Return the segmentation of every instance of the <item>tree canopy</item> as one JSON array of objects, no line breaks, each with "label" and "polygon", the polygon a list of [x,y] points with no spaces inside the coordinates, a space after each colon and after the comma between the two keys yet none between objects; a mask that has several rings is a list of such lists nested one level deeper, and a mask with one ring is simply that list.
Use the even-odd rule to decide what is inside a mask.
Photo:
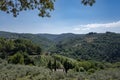
[{"label": "tree canopy", "polygon": [[[0,11],[2,11],[8,13],[12,13],[15,18],[18,14],[19,16],[19,12],[29,10],[38,10],[39,11],[38,15],[41,17],[50,17],[50,12],[54,10],[54,4],[55,0],[0,0]],[[81,3],[85,5],[89,5],[92,6],[93,4],[94,2],[95,4],[95,0],[81,0]]]}]

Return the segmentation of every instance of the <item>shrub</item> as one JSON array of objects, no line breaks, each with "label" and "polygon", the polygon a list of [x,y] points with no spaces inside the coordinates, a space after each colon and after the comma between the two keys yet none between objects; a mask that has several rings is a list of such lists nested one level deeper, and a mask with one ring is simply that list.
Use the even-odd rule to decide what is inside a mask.
[{"label": "shrub", "polygon": [[24,64],[24,57],[21,52],[18,52],[12,56],[10,56],[10,58],[8,60],[9,63],[18,64]]},{"label": "shrub", "polygon": [[86,70],[82,67],[78,68],[80,69],[80,72],[84,72]]},{"label": "shrub", "polygon": [[92,68],[88,70],[89,75],[90,74],[95,72],[95,69]]}]

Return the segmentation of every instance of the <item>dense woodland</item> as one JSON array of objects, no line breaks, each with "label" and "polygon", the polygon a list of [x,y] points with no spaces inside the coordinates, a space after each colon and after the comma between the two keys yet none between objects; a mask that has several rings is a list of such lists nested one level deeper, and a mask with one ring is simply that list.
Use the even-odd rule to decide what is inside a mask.
[{"label": "dense woodland", "polygon": [[[25,39],[31,41],[30,43],[32,42],[41,48],[41,53],[52,54],[58,54],[73,58],[80,60],[95,60],[105,62],[115,62],[120,61],[120,34],[115,33],[111,32],[101,33],[94,33],[92,32],[85,35],[86,34],[74,34],[70,33],[57,35],[45,34],[21,34],[5,32],[0,32],[0,37],[1,37],[5,38],[9,40],[10,39],[15,40],[13,39]],[[15,42],[14,40],[10,45],[11,44]],[[23,45],[25,45],[24,42],[23,40]],[[26,44],[28,43],[29,45],[29,42],[26,42]]]},{"label": "dense woodland", "polygon": [[86,34],[72,34],[72,33],[56,35],[46,34],[23,34],[4,32],[0,32],[0,80],[119,80],[120,78],[119,73],[120,75],[120,34],[111,32],[101,33],[93,33],[93,32]]}]

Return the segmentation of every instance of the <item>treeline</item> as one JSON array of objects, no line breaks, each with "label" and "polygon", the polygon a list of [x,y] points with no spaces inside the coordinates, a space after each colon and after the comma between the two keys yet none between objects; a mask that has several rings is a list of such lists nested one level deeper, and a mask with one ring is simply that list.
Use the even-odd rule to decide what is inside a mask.
[{"label": "treeline", "polygon": [[120,68],[120,63],[118,62],[115,63],[101,62],[91,60],[83,61],[79,61],[74,59],[59,55],[53,55],[52,58],[53,56],[53,60],[49,60],[47,67],[52,70],[53,68],[56,72],[56,69],[63,69],[66,73],[70,70],[72,69],[73,70],[76,72],[83,72],[94,73],[95,71],[104,70],[102,69],[116,68]]}]

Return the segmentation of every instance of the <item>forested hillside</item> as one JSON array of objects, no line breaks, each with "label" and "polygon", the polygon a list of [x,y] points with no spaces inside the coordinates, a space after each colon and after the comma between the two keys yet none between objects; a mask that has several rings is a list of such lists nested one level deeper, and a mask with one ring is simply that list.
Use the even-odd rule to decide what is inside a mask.
[{"label": "forested hillside", "polygon": [[90,33],[83,36],[74,37],[73,39],[73,37],[69,38],[59,41],[56,45],[56,49],[53,51],[56,51],[56,53],[60,53],[60,54],[74,58],[78,58],[80,60],[84,59],[85,60],[93,60],[104,61],[113,62],[120,61],[120,34],[113,33],[109,32],[103,34],[101,33],[102,34],[98,33],[100,34],[94,33]]},{"label": "forested hillside", "polygon": [[2,37],[8,39],[26,39],[30,40],[34,43],[38,45],[44,50],[45,48],[45,51],[49,49],[49,47],[54,45],[54,43],[50,40],[45,37],[42,36],[37,34],[32,34],[26,33],[28,34],[22,33],[21,34],[17,33],[5,32],[1,31],[0,33],[0,37]]},{"label": "forested hillside", "polygon": [[59,54],[73,58],[80,60],[95,60],[100,61],[115,62],[120,61],[120,34],[118,33],[109,32],[103,33],[93,33],[93,32],[86,34],[74,34],[70,33],[57,35],[47,34],[22,34],[14,33],[4,32],[0,32],[0,37],[3,37],[9,39],[19,39],[19,38],[31,40],[34,43],[40,46],[41,47],[43,52],[46,53],[54,53]]},{"label": "forested hillside", "polygon": [[97,79],[104,80],[119,80],[120,78],[119,73],[120,75],[120,34],[116,33],[109,32],[103,33],[98,33],[78,34],[74,34],[70,33],[58,35],[44,34],[23,34],[4,32],[0,32],[0,80],[99,80]]}]

